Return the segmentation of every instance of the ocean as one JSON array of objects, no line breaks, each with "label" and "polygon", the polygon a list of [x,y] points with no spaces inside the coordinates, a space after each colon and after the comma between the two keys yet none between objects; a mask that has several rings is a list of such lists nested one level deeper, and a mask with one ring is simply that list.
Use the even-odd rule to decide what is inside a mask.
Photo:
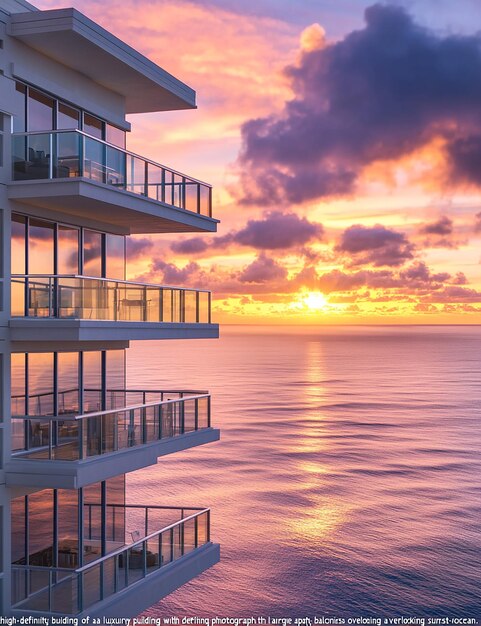
[{"label": "ocean", "polygon": [[222,441],[161,458],[157,465],[128,475],[128,502],[212,507],[212,540],[221,544],[221,563],[145,612],[144,616],[316,617],[481,617],[481,327],[398,326],[370,327],[260,327],[223,326],[220,340],[134,342],[128,353],[128,382],[131,387],[207,389],[213,396],[213,425],[220,428]]}]

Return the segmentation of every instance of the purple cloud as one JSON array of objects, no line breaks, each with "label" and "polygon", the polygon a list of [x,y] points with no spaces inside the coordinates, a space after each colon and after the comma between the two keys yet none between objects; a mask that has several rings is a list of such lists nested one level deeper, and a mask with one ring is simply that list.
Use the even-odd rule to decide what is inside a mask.
[{"label": "purple cloud", "polygon": [[322,224],[312,222],[291,212],[286,213],[279,211],[269,211],[261,219],[250,219],[242,229],[228,233],[224,236],[215,238],[208,244],[200,237],[191,238],[171,245],[172,252],[183,254],[201,254],[209,248],[216,249],[222,249],[231,244],[235,244],[249,247],[259,250],[274,250],[287,249],[295,247],[301,247],[314,240],[320,241],[325,233]]},{"label": "purple cloud", "polygon": [[420,233],[427,235],[434,235],[447,236],[453,234],[453,222],[449,217],[445,216],[441,216],[440,218],[433,222],[425,224],[420,228]]},{"label": "purple cloud", "polygon": [[365,10],[366,26],[361,30],[351,32],[344,39],[322,48],[303,52],[299,65],[286,69],[296,97],[285,104],[283,113],[247,122],[242,129],[243,146],[239,157],[244,202],[275,204],[282,202],[298,203],[320,197],[353,194],[358,177],[366,166],[377,161],[397,159],[425,145],[435,137],[444,137],[447,145],[446,154],[451,169],[450,182],[481,182],[481,36],[442,36],[416,24],[404,9],[398,6],[376,4]]},{"label": "purple cloud", "polygon": [[352,266],[371,264],[377,267],[384,266],[390,266],[395,267],[403,264],[414,257],[414,246],[403,233],[388,229],[380,224],[372,227],[368,227],[358,224],[350,227],[344,231],[335,250],[349,256],[348,264]]},{"label": "purple cloud", "polygon": [[279,280],[285,280],[287,277],[287,270],[273,259],[268,257],[262,252],[258,257],[239,274],[238,279],[243,283],[264,283]]}]

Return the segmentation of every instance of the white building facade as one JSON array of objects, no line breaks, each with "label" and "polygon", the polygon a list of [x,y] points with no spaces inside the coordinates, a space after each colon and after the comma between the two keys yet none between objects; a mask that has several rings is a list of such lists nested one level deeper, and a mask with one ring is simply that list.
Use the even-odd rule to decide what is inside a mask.
[{"label": "white building facade", "polygon": [[74,9],[39,11],[23,0],[0,0],[0,231],[3,243],[0,265],[0,431],[1,615],[134,616],[219,561],[220,548],[210,537],[210,509],[189,507],[190,493],[179,494],[179,508],[126,503],[125,474],[156,463],[159,457],[218,440],[220,431],[212,427],[210,394],[205,390],[191,390],[187,382],[173,389],[140,389],[127,388],[125,354],[131,340],[216,338],[219,327],[211,321],[211,294],[207,291],[126,281],[126,237],[139,233],[214,232],[218,223],[212,216],[212,191],[209,185],[126,150],[127,114],[196,108],[194,91]]}]

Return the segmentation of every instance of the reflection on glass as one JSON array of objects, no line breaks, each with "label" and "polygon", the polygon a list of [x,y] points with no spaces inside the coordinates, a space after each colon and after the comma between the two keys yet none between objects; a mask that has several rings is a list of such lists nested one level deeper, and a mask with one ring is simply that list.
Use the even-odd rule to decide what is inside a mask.
[{"label": "reflection on glass", "polygon": [[28,415],[54,415],[54,357],[53,353],[28,353],[28,393],[29,397],[28,406]]},{"label": "reflection on glass", "polygon": [[82,409],[82,413],[95,412],[102,410],[102,396],[101,392],[102,386],[102,353],[98,351],[92,352],[83,352],[83,370],[84,392],[84,405]]},{"label": "reflection on glass", "polygon": [[103,139],[103,132],[104,122],[101,120],[89,114],[84,113],[84,117],[83,128],[84,132],[90,135],[99,139]]},{"label": "reflection on glass", "polygon": [[57,273],[62,274],[79,274],[79,229],[74,227],[63,225],[58,225],[58,232],[57,257]]},{"label": "reflection on glass", "polygon": [[11,358],[11,411],[12,415],[27,415],[26,398],[26,357],[25,353],[12,353]]},{"label": "reflection on glass", "polygon": [[29,237],[28,264],[27,273],[36,274],[49,274],[54,273],[54,224],[50,222],[30,218],[29,223]]},{"label": "reflection on glass", "polygon": [[75,352],[70,353],[66,352],[64,353],[58,353],[57,358],[58,362],[57,369],[58,409],[56,414],[60,415],[80,413],[79,380],[79,353]]},{"label": "reflection on glass", "polygon": [[63,103],[58,103],[57,120],[57,129],[78,129],[80,126],[79,121],[80,123],[79,116],[80,114],[78,110],[71,107]]},{"label": "reflection on glass", "polygon": [[125,278],[125,267],[126,263],[125,252],[125,237],[120,235],[108,234],[106,236],[106,276],[109,278],[114,278],[124,280]]},{"label": "reflection on glass", "polygon": [[12,563],[22,564],[26,564],[25,543],[25,497],[19,497],[11,500],[11,559]]},{"label": "reflection on glass", "polygon": [[29,521],[28,530],[28,545],[29,549],[28,560],[31,565],[46,567],[51,567],[54,565],[53,542],[54,509],[53,504],[53,490],[44,490],[28,496],[28,517]]},{"label": "reflection on glass", "polygon": [[84,516],[83,541],[84,545],[83,564],[88,563],[98,558],[102,553],[101,545],[102,533],[101,496],[101,483],[94,483],[83,488],[84,512]]},{"label": "reflection on glass", "polygon": [[110,124],[106,123],[106,141],[109,143],[119,147],[125,150],[126,144],[126,132]]},{"label": "reflection on glass", "polygon": [[58,546],[57,567],[74,568],[79,566],[78,551],[78,492],[70,490],[57,489],[58,515]]},{"label": "reflection on glass", "polygon": [[83,268],[83,275],[98,277],[102,276],[102,237],[101,233],[88,230],[84,230]]},{"label": "reflection on glass", "polygon": [[12,213],[11,236],[11,270],[12,274],[25,274],[26,238],[26,217]]},{"label": "reflection on glass", "polygon": [[54,100],[48,96],[29,87],[28,102],[28,111],[27,115],[28,125],[28,131],[47,131],[53,129]]}]

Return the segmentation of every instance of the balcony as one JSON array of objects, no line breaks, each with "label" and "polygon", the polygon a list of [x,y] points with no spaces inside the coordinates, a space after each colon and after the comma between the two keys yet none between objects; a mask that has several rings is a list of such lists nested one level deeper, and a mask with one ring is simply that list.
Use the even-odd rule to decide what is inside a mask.
[{"label": "balcony", "polygon": [[10,326],[12,341],[125,341],[137,339],[216,338],[218,334],[218,325],[211,323],[211,295],[209,291],[190,289],[76,275],[11,275],[12,301]]},{"label": "balcony", "polygon": [[[219,561],[219,546],[210,542],[210,509],[202,509],[112,505],[108,507],[107,516],[109,520],[107,537],[102,537],[94,523],[96,504],[86,504],[82,513],[85,521],[81,553],[95,559],[79,568],[75,565],[79,559],[79,542],[72,539],[57,547],[58,561],[74,566],[48,567],[12,564],[12,608],[15,615],[50,614],[68,616],[81,616],[87,614],[91,616],[134,616]],[[52,553],[52,548],[44,550],[46,560]],[[102,543],[107,554],[100,556]],[[42,555],[35,554],[37,562]]]},{"label": "balcony", "polygon": [[8,191],[9,198],[31,206],[94,221],[105,229],[123,234],[169,232],[214,232],[218,221],[212,218],[212,186],[76,130],[21,133],[12,135],[12,182]]},{"label": "balcony", "polygon": [[[183,391],[108,390],[105,395],[110,409],[74,415],[70,408],[78,402],[79,389],[70,389],[57,394],[57,415],[49,415],[54,405],[54,393],[39,394],[29,398],[30,405],[35,404],[35,415],[21,415],[25,410],[25,396],[12,397],[12,449],[15,455],[5,466],[8,484],[44,488],[76,488],[117,475],[155,464],[160,456],[219,440],[219,430],[211,427],[211,399],[207,392]],[[102,390],[84,389],[83,396],[102,402]]]}]

